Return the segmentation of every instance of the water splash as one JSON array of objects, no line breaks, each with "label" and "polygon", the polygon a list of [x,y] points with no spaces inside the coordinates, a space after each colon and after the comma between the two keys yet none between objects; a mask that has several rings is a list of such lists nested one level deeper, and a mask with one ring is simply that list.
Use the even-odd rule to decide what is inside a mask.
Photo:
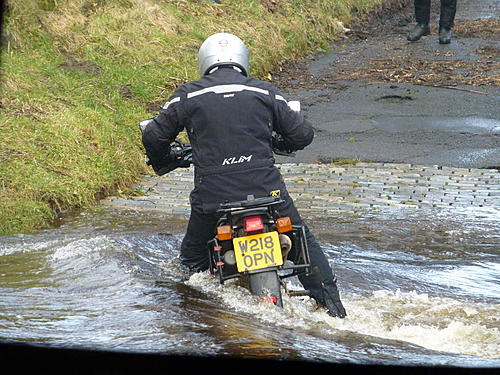
[{"label": "water splash", "polygon": [[420,294],[415,292],[385,291],[375,291],[369,298],[352,295],[347,297],[347,308],[353,312],[342,329],[349,329],[362,333],[385,338],[407,341],[433,350],[472,355],[494,359],[500,359],[500,337],[499,333],[500,305],[472,302],[440,297],[430,297],[426,294]]},{"label": "water splash", "polygon": [[235,283],[227,283],[222,286],[206,273],[197,273],[188,280],[187,284],[213,296],[229,308],[256,317],[262,322],[284,327],[293,327],[306,331],[322,329],[324,334],[327,329],[333,337],[341,330],[386,339],[403,341],[437,351],[477,356],[492,359],[500,359],[500,337],[499,333],[500,305],[492,305],[481,303],[474,303],[446,298],[430,297],[426,294],[421,294],[414,292],[404,293],[398,290],[394,291],[379,290],[368,296],[352,294],[343,296],[344,303],[349,315],[344,319],[332,318],[309,297],[291,298],[285,295],[283,309],[250,295],[249,291]]}]

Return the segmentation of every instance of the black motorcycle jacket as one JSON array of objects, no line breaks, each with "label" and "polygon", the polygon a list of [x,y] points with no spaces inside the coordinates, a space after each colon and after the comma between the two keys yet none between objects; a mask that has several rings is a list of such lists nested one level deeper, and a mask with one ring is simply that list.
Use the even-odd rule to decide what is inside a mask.
[{"label": "black motorcycle jacket", "polygon": [[196,81],[183,84],[171,96],[158,115],[151,120],[143,130],[142,142],[151,161],[162,160],[170,151],[169,145],[181,131],[185,129],[193,149],[192,159],[195,171],[194,189],[191,194],[191,207],[205,213],[214,213],[221,202],[244,200],[249,195],[260,197],[283,193],[285,188],[281,175],[275,166],[272,148],[272,135],[273,131],[281,135],[288,150],[300,150],[311,143],[314,135],[311,123],[300,114],[291,110],[283,96],[271,83],[248,77],[231,67],[220,67],[213,72],[202,77]]}]

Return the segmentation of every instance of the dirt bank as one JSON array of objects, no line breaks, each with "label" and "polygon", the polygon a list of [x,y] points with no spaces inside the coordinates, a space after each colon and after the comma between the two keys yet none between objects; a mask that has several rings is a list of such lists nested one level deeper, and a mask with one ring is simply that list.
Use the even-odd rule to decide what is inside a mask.
[{"label": "dirt bank", "polygon": [[433,1],[432,34],[413,44],[406,40],[407,29],[414,23],[412,1],[392,1],[365,24],[346,32],[345,39],[332,45],[330,51],[306,61],[292,63],[273,75],[274,82],[291,98],[301,100],[304,112],[316,127],[316,138],[312,145],[296,155],[295,162],[329,162],[341,160],[356,160],[382,162],[393,162],[475,168],[500,167],[500,52],[500,4],[493,0],[465,0],[459,1],[452,44],[440,46],[437,39],[438,1]]}]

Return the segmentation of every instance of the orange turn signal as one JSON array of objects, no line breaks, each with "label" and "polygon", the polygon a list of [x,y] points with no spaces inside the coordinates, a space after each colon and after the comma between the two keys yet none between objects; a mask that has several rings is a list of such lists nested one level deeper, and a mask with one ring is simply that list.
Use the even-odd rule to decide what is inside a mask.
[{"label": "orange turn signal", "polygon": [[277,230],[279,233],[283,233],[292,231],[292,225],[291,221],[289,217],[288,217],[277,218],[276,223]]},{"label": "orange turn signal", "polygon": [[228,240],[232,239],[232,227],[229,225],[225,225],[217,227],[217,239],[221,241]]}]

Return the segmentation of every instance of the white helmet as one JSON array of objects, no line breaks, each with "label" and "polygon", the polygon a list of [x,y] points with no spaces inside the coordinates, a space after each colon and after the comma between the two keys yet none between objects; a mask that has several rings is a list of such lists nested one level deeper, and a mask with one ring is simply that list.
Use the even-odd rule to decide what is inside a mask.
[{"label": "white helmet", "polygon": [[236,36],[228,33],[217,33],[207,38],[200,47],[198,54],[198,68],[201,75],[205,75],[212,69],[217,66],[224,65],[232,65],[241,69],[244,75],[248,75],[249,69],[249,52],[242,40]]}]

